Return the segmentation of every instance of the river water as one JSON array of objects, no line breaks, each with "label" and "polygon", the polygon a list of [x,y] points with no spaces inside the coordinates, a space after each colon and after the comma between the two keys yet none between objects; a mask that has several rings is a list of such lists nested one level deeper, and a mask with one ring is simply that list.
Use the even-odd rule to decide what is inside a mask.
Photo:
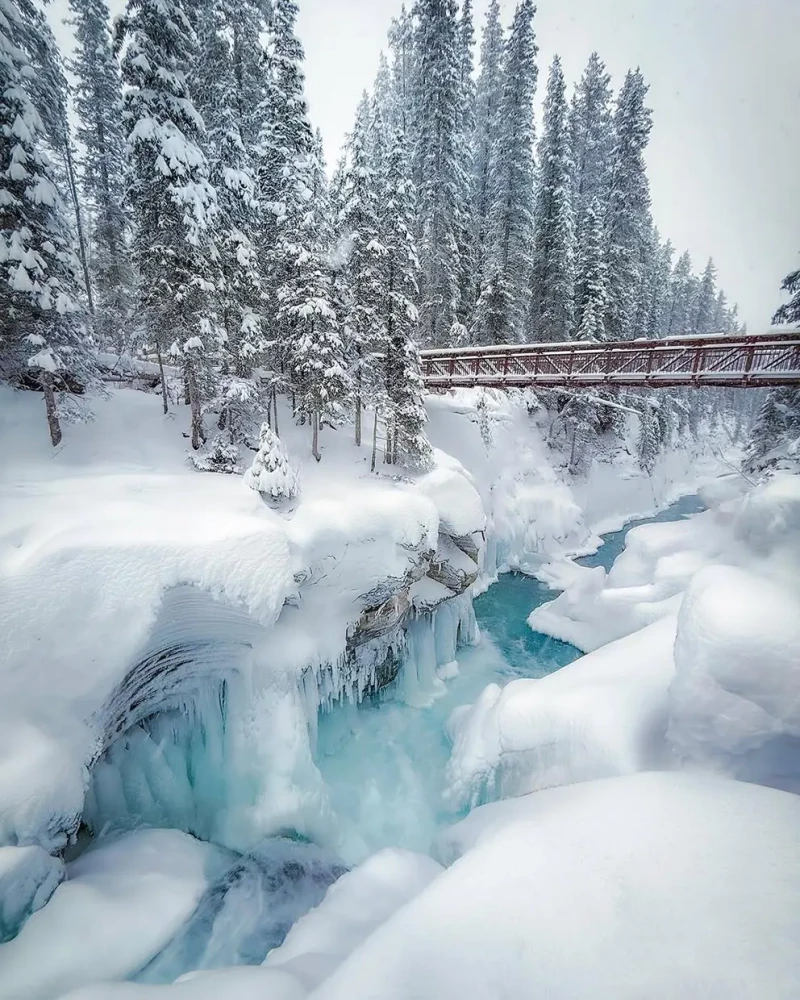
[{"label": "river water", "polygon": [[[376,698],[357,706],[338,707],[320,719],[317,762],[330,792],[339,825],[344,860],[352,865],[382,847],[395,846],[426,852],[440,828],[460,817],[443,806],[444,776],[450,750],[446,723],[454,708],[474,702],[488,683],[504,684],[516,678],[544,677],[582,655],[576,648],[532,631],[526,621],[532,609],[553,599],[557,594],[532,577],[507,573],[473,603],[482,637],[477,645],[458,651],[458,673],[446,680],[446,692],[426,708],[413,708],[390,695]],[[704,509],[697,496],[684,497],[654,517],[631,521],[621,529],[607,534],[597,553],[579,560],[582,565],[610,567],[624,547],[627,530],[640,524],[679,520]]]}]

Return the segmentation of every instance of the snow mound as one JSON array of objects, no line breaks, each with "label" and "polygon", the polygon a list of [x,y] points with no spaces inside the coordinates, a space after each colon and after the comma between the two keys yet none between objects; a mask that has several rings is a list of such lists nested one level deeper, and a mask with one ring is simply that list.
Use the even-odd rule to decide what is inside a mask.
[{"label": "snow mound", "polygon": [[71,991],[63,996],[63,1000],[232,1000],[303,1000],[307,995],[306,990],[285,971],[246,966],[238,968],[220,969],[184,975],[174,985],[142,985],[130,983],[107,983],[88,986]]},{"label": "snow mound", "polygon": [[68,866],[68,879],[57,888],[46,906],[31,916],[15,939],[0,946],[0,997],[4,1000],[45,1000],[85,984],[131,976],[147,963],[166,943],[192,913],[206,887],[208,872],[219,850],[185,834],[168,830],[143,830],[95,847]]},{"label": "snow mound", "polygon": [[[705,569],[695,577],[682,603],[675,646],[676,675],[670,690],[669,738],[681,758],[718,766],[748,780],[788,782],[800,789],[800,680],[797,673],[800,650],[800,596],[762,576],[733,567],[719,566]],[[767,526],[760,519],[754,525],[760,545],[768,543]]]},{"label": "snow mound", "polygon": [[800,993],[800,967],[797,962],[800,880],[800,798],[786,793],[709,776],[649,773],[550,790],[478,810],[443,837],[442,854],[462,858],[381,927],[313,994],[315,1000],[437,1000],[529,999],[670,1000],[683,996],[738,1000],[794,1000]]},{"label": "snow mound", "polygon": [[429,857],[398,849],[385,849],[373,855],[357,868],[343,876],[330,888],[322,903],[295,924],[282,946],[270,952],[264,964],[269,968],[279,968],[296,977],[311,991],[325,979],[381,925],[433,881],[442,872],[442,867]]},{"label": "snow mound", "polygon": [[454,713],[450,721],[453,748],[446,775],[446,799],[454,810],[558,785],[636,772],[656,765],[662,753],[668,688],[674,672],[671,648],[675,629],[674,619],[666,619],[589,654],[542,678],[514,680],[503,688],[490,684],[472,706]]},{"label": "snow mound", "polygon": [[466,470],[460,464],[440,451],[435,451],[437,467],[419,479],[416,485],[418,490],[433,502],[437,510],[442,530],[452,537],[460,537],[483,531],[486,523],[486,517],[481,499]]}]

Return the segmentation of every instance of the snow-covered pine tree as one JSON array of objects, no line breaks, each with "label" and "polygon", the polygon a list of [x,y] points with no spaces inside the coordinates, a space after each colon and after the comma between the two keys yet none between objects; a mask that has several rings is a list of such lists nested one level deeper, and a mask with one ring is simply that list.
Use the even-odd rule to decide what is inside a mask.
[{"label": "snow-covered pine tree", "polygon": [[574,301],[575,274],[574,253],[574,225],[570,192],[571,165],[567,114],[566,87],[560,60],[556,55],[551,67],[544,107],[544,126],[538,152],[539,166],[539,180],[534,217],[534,248],[532,273],[531,338],[542,341],[564,341],[573,335],[575,322]]},{"label": "snow-covered pine tree", "polygon": [[242,129],[241,96],[237,75],[233,43],[242,9],[241,0],[204,0],[198,19],[197,62],[190,81],[193,97],[206,126],[204,145],[209,166],[209,180],[217,194],[214,238],[222,277],[214,298],[215,311],[225,345],[223,369],[226,375],[247,379],[264,351],[261,309],[261,280],[256,245],[258,237],[259,206],[254,169]]},{"label": "snow-covered pine tree", "polygon": [[457,176],[462,187],[458,197],[459,206],[457,239],[460,270],[458,320],[463,329],[454,333],[454,338],[463,343],[467,338],[467,326],[471,319],[477,292],[477,284],[475,274],[475,258],[476,254],[472,208],[473,139],[475,130],[475,110],[474,53],[475,37],[472,6],[472,0],[463,0],[458,29],[460,121],[457,128],[457,136],[461,147],[458,155],[462,166]]},{"label": "snow-covered pine tree", "polygon": [[666,337],[671,290],[672,261],[674,254],[674,249],[670,240],[661,243],[656,229],[657,252],[654,259],[651,279],[649,308],[643,335],[651,339]]},{"label": "snow-covered pine tree", "polygon": [[415,11],[417,22],[415,45],[418,63],[414,99],[416,140],[413,172],[418,194],[418,244],[421,268],[421,334],[423,341],[433,346],[445,344],[450,337],[460,308],[461,263],[459,249],[465,206],[461,198],[468,189],[464,159],[464,139],[461,129],[463,115],[460,91],[461,60],[459,48],[457,9],[455,0],[417,0]]},{"label": "snow-covered pine tree", "polygon": [[611,108],[611,78],[597,52],[592,52],[570,105],[569,124],[571,157],[573,168],[571,189],[574,217],[576,221],[576,237],[579,249],[582,241],[583,221],[588,207],[596,197],[604,212],[608,194],[609,172],[614,141]]},{"label": "snow-covered pine tree", "polygon": [[609,281],[609,298],[606,322],[609,339],[629,339],[635,318],[636,295],[641,283],[642,246],[647,237],[650,220],[650,195],[643,154],[648,142],[652,124],[651,111],[644,105],[648,88],[639,69],[628,72],[619,96],[614,117],[614,148],[612,153],[606,226],[607,234],[607,258]]},{"label": "snow-covered pine tree", "polygon": [[90,211],[91,225],[88,234],[91,264],[90,269],[95,308],[94,327],[100,344],[105,348],[120,351],[131,347],[134,281],[127,238],[127,221],[124,202],[125,180],[125,140],[121,117],[122,91],[119,67],[113,53],[107,0],[69,0],[76,40],[76,55],[69,67],[76,78],[74,105],[78,120],[76,136],[83,150],[79,162],[82,193]]},{"label": "snow-covered pine tree", "polygon": [[[293,271],[299,252],[292,239],[298,235],[309,238],[303,221],[310,206],[305,202],[313,159],[314,139],[308,116],[304,91],[303,48],[296,34],[297,4],[294,0],[273,0],[266,59],[265,94],[260,112],[262,126],[257,145],[259,191],[264,210],[261,231],[261,266],[264,283],[266,326],[274,343],[274,365],[285,377],[290,375],[294,324],[285,322],[289,316],[279,296],[295,301],[302,294],[288,291],[293,282],[305,287],[305,277]],[[315,255],[320,248],[315,235]]]},{"label": "snow-covered pine tree", "polygon": [[380,382],[374,356],[386,347],[381,341],[379,311],[381,298],[380,273],[385,250],[381,242],[378,229],[376,181],[371,169],[369,147],[371,123],[369,101],[364,93],[359,106],[354,127],[348,142],[348,158],[343,179],[343,208],[339,223],[340,232],[348,247],[345,270],[348,293],[348,305],[345,323],[345,336],[348,353],[352,353],[352,373],[355,415],[355,443],[360,446],[362,439],[362,411],[365,400],[373,396]]},{"label": "snow-covered pine tree", "polygon": [[700,282],[694,314],[693,329],[698,335],[705,335],[715,332],[713,328],[716,303],[716,268],[712,258],[709,258]]},{"label": "snow-covered pine tree", "polygon": [[176,344],[174,354],[182,363],[189,396],[192,446],[197,451],[203,439],[201,386],[208,355],[215,349],[215,319],[211,307],[219,286],[218,256],[211,238],[216,211],[216,193],[208,178],[208,164],[200,146],[204,128],[189,91],[187,75],[195,56],[196,37],[181,0],[129,0],[120,28],[127,42],[121,63],[124,83],[123,116],[131,174],[128,196],[133,218],[133,259],[138,279],[139,310],[150,340],[155,343],[160,358],[166,346]]},{"label": "snow-covered pine tree", "polygon": [[413,15],[407,10],[406,5],[402,3],[400,15],[391,22],[388,39],[392,57],[391,80],[392,92],[392,115],[386,120],[395,130],[399,130],[406,138],[410,149],[414,148],[416,144],[417,53],[415,42],[415,31]]},{"label": "snow-covered pine tree", "polygon": [[328,249],[321,237],[326,231],[325,220],[320,210],[326,200],[313,194],[323,180],[324,170],[319,161],[317,147],[312,135],[310,150],[287,165],[285,214],[278,218],[278,243],[275,250],[282,280],[277,289],[278,312],[276,317],[283,339],[283,347],[298,413],[302,420],[308,419],[312,429],[312,453],[318,462],[321,458],[318,433],[323,422],[331,423],[339,419],[349,388],[344,363],[344,349],[331,299],[331,281],[327,265]]},{"label": "snow-covered pine tree", "polygon": [[690,312],[692,269],[691,257],[685,250],[678,259],[672,272],[670,283],[670,298],[666,326],[666,336],[672,336],[684,335],[690,333]]},{"label": "snow-covered pine tree", "polygon": [[382,323],[386,340],[386,394],[390,410],[387,433],[386,460],[390,463],[402,463],[419,470],[430,467],[432,452],[423,428],[427,419],[423,400],[424,388],[420,372],[420,360],[417,346],[418,312],[415,302],[418,292],[419,267],[413,232],[415,209],[415,197],[403,134],[397,131],[388,157],[385,180],[386,200],[379,217],[381,240],[386,252],[382,260]]},{"label": "snow-covered pine tree", "polygon": [[0,0],[0,318],[0,377],[16,381],[32,381],[42,389],[52,444],[58,445],[62,435],[57,409],[56,391],[72,379],[85,384],[94,374],[92,345],[83,320],[79,295],[79,263],[73,251],[73,240],[67,210],[56,184],[53,154],[59,152],[67,126],[57,110],[65,105],[65,96],[46,92],[39,85],[43,77],[64,79],[52,70],[58,59],[52,34],[39,7],[30,0]]},{"label": "snow-covered pine tree", "polygon": [[530,285],[534,231],[533,207],[534,191],[534,145],[533,100],[537,83],[536,52],[533,24],[535,9],[532,0],[521,0],[516,9],[503,63],[503,90],[500,103],[497,144],[491,160],[489,182],[489,213],[485,255],[474,325],[475,339],[482,343],[521,342],[525,340],[525,328],[530,306]]},{"label": "snow-covered pine tree", "polygon": [[261,427],[258,450],[249,469],[244,473],[244,483],[268,500],[275,501],[295,498],[300,490],[296,471],[291,464],[281,441],[267,423],[263,423]]},{"label": "snow-covered pine tree", "polygon": [[603,217],[598,199],[595,197],[586,210],[583,229],[583,236],[577,270],[576,287],[577,330],[576,339],[601,341],[606,339],[604,320],[607,303],[607,272],[604,254],[605,243]]},{"label": "snow-covered pine tree", "polygon": [[479,279],[483,272],[489,226],[489,216],[491,205],[490,179],[493,169],[494,158],[499,148],[500,108],[503,92],[503,61],[505,42],[500,16],[499,0],[491,0],[487,11],[482,40],[480,58],[480,71],[477,83],[475,99],[475,120],[473,144],[472,213],[475,252],[474,259],[475,272]]},{"label": "snow-covered pine tree", "polygon": [[[773,390],[766,395],[752,432],[745,464],[746,469],[759,472],[782,467],[795,471],[800,467],[800,388],[790,386]],[[800,325],[800,270],[793,270],[782,282],[781,289],[792,297],[787,302],[781,305],[773,316],[773,323]]]},{"label": "snow-covered pine tree", "polygon": [[715,300],[714,313],[712,323],[712,328],[713,332],[729,333],[734,331],[729,330],[728,326],[729,314],[729,310],[727,306],[727,298],[724,290],[720,289]]}]

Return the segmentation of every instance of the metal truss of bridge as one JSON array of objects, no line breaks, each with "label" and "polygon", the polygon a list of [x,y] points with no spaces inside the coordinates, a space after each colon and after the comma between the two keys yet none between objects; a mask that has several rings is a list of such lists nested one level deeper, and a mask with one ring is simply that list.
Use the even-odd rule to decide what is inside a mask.
[{"label": "metal truss of bridge", "polygon": [[421,371],[426,387],[435,392],[451,388],[477,386],[501,388],[552,387],[710,387],[755,388],[800,385],[800,329],[794,332],[747,336],[674,337],[660,340],[640,340],[608,343],[578,342],[425,350],[421,352]]}]

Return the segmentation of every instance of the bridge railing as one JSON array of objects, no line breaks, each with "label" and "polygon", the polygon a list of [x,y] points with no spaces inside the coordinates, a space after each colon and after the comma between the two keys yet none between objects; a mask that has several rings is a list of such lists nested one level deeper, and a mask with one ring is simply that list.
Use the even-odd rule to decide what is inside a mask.
[{"label": "bridge railing", "polygon": [[719,386],[756,387],[800,384],[800,331],[752,336],[675,337],[662,340],[642,340],[606,343],[577,342],[438,349],[422,351],[422,375],[428,388],[441,389],[479,385],[506,388],[533,386],[564,386],[585,387],[606,385],[660,387],[675,386]]}]

